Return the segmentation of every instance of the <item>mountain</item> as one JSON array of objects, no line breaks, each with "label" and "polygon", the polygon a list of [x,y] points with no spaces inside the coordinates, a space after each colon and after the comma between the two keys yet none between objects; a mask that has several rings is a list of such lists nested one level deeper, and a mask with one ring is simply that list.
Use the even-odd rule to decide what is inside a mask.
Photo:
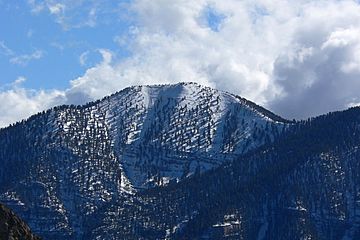
[{"label": "mountain", "polygon": [[[134,216],[141,216],[136,229],[129,232],[126,238],[149,236],[153,239],[167,238],[172,239],[360,239],[360,153],[359,149],[360,137],[360,108],[353,108],[346,111],[333,113],[298,123],[290,128],[286,135],[278,139],[273,143],[262,147],[216,169],[188,180],[177,186],[149,190],[141,195],[141,201],[147,205],[132,211]],[[117,231],[125,225],[117,225]],[[113,231],[111,236],[116,236]]]},{"label": "mountain", "polygon": [[[240,97],[193,83],[182,83],[173,85],[139,86],[127,88],[104,99],[81,106],[60,106],[33,116],[29,119],[0,130],[0,160],[2,167],[0,171],[0,201],[6,204],[27,221],[34,231],[45,239],[109,239],[140,238],[152,235],[145,231],[143,235],[134,232],[138,225],[146,224],[146,215],[134,216],[139,210],[147,212],[147,208],[153,200],[143,201],[141,196],[147,191],[177,187],[223,165],[234,161],[262,146],[270,144],[284,134],[293,124],[257,105]],[[160,223],[163,227],[169,223]]]},{"label": "mountain", "polygon": [[28,226],[10,210],[4,206],[5,205],[0,204],[0,239],[5,240],[39,240],[41,239],[37,237],[32,234]]},{"label": "mountain", "polygon": [[235,95],[191,83],[183,83],[175,85],[141,86],[128,88],[104,99],[82,106],[61,106],[36,115],[27,120],[4,129],[0,130],[0,201],[6,203],[30,225],[34,232],[46,239],[345,239],[360,239],[360,108],[352,108],[345,111],[331,113],[303,121],[289,122],[261,107]]}]

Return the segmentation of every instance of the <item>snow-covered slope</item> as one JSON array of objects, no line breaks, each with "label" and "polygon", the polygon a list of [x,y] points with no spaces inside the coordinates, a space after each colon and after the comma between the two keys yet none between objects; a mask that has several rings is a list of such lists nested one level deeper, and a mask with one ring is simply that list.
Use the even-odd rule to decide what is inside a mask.
[{"label": "snow-covered slope", "polygon": [[274,119],[260,108],[256,108],[247,101],[231,94],[219,91],[193,83],[182,83],[174,85],[144,86],[131,87],[95,103],[81,108],[68,108],[64,107],[54,113],[57,131],[64,136],[69,149],[74,153],[78,154],[84,147],[83,141],[94,141],[94,139],[86,139],[87,134],[92,131],[98,131],[97,138],[110,143],[114,154],[121,165],[122,183],[124,190],[131,191],[140,188],[146,188],[156,185],[163,185],[173,180],[177,181],[198,171],[202,172],[218,166],[224,162],[270,141],[282,131],[286,125],[280,118]]},{"label": "snow-covered slope", "polygon": [[[149,205],[132,211],[132,215],[139,216],[136,231],[127,231],[128,236],[145,236],[145,231],[151,239],[185,239],[324,239],[360,239],[360,127],[360,108],[356,107],[342,112],[332,113],[312,119],[294,124],[285,135],[270,145],[247,154],[237,161],[227,164],[175,187],[167,187],[141,195],[142,201]],[[117,225],[116,229],[126,235],[121,229],[127,225]]]},{"label": "snow-covered slope", "polygon": [[116,155],[120,157],[124,169],[124,173],[134,187],[141,188],[167,183],[171,180],[179,180],[198,171],[202,172],[217,166],[236,155],[242,154],[263,144],[270,141],[283,130],[285,125],[280,118],[275,120],[260,110],[253,107],[245,100],[228,93],[219,91],[192,83],[181,83],[176,85],[144,86],[133,87],[126,89],[120,93],[105,99],[92,107],[105,113],[105,120],[110,132],[111,138],[115,146]]},{"label": "snow-covered slope", "polygon": [[193,83],[182,83],[174,85],[146,86],[130,87],[104,99],[82,106],[61,106],[36,115],[27,120],[5,129],[0,130],[0,160],[3,167],[0,170],[0,201],[5,202],[26,219],[35,232],[53,239],[81,239],[88,229],[89,219],[98,218],[104,207],[120,203],[132,206],[134,201],[134,194],[140,190],[177,182],[188,177],[217,167],[226,162],[236,159],[243,154],[275,139],[289,125],[286,121],[264,109],[242,98]]}]

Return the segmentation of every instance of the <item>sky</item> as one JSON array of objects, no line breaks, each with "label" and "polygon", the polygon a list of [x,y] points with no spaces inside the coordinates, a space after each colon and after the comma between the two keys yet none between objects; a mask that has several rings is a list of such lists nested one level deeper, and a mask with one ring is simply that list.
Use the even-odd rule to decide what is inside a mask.
[{"label": "sky", "polygon": [[257,103],[288,119],[302,119],[359,105],[360,99],[360,2],[352,0],[183,0],[0,0],[0,127],[4,127],[40,111],[62,104],[81,104],[98,99],[132,85],[176,83],[192,81],[239,95]]}]

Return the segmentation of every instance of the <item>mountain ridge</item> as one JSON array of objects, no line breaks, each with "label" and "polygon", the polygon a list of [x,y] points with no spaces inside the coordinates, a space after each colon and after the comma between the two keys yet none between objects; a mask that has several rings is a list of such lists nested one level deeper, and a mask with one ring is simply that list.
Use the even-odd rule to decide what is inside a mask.
[{"label": "mountain ridge", "polygon": [[59,106],[0,132],[0,160],[4,167],[0,171],[0,199],[27,221],[34,231],[46,239],[249,239],[287,239],[291,238],[348,239],[360,237],[360,232],[356,230],[360,224],[360,175],[360,167],[356,160],[360,157],[358,149],[360,142],[360,108],[352,108],[346,111],[331,113],[303,121],[294,122],[285,120],[244,99],[228,93],[191,83],[182,83],[173,85],[140,86],[130,87],[103,99],[81,106]]},{"label": "mountain ridge", "polygon": [[[274,143],[244,155],[241,160],[227,163],[220,167],[196,177],[198,179],[187,180],[177,186],[171,186],[160,189],[151,189],[142,196],[146,199],[155,199],[153,206],[157,206],[156,213],[152,213],[159,222],[171,222],[167,208],[171,202],[173,206],[171,216],[177,216],[180,222],[186,223],[183,227],[170,230],[170,239],[249,239],[261,238],[265,237],[279,239],[357,239],[360,235],[359,229],[360,223],[359,187],[360,178],[356,173],[360,168],[358,161],[359,153],[360,132],[358,126],[360,122],[360,108],[352,108],[344,111],[323,115],[310,121],[302,121],[300,128],[305,128],[305,133],[297,127],[288,135]],[[188,208],[195,212],[195,216],[190,214],[181,216],[183,210],[177,212],[177,209]],[[337,130],[346,124],[345,132],[340,133],[330,130]],[[308,138],[306,131],[317,138]],[[165,235],[165,229],[162,234],[153,237]],[[301,221],[308,222],[301,226]],[[340,123],[340,127],[333,128]],[[153,218],[149,221],[158,221]],[[150,212],[152,207],[147,208]]]},{"label": "mountain ridge", "polygon": [[[93,100],[89,102],[82,104],[61,104],[33,114],[27,118],[11,123],[7,126],[0,128],[0,130],[9,128],[21,123],[25,122],[34,117],[45,113],[50,112],[58,108],[65,108],[69,107],[70,108],[87,107],[92,106],[100,102],[130,90],[137,87],[163,87],[177,85],[182,85],[191,84],[209,88],[211,88],[204,85],[199,84],[195,82],[180,82],[176,84],[163,84],[141,85],[135,85],[127,87],[123,89],[110,94],[97,100]],[[260,112],[267,116],[275,121],[292,123],[294,120],[289,120],[282,117],[254,102],[235,94],[229,93],[231,92],[219,90],[220,91],[233,96],[244,102],[246,105],[252,106]]]},{"label": "mountain ridge", "polygon": [[[55,231],[61,232],[57,238],[81,238],[84,234],[85,228],[81,227],[86,219],[92,215],[98,213],[103,206],[120,201],[125,201],[131,205],[137,192],[154,187],[177,183],[196,174],[208,171],[248,151],[273,140],[284,131],[288,124],[275,121],[252,106],[248,106],[245,100],[230,94],[196,84],[183,83],[172,85],[130,87],[104,99],[81,106],[60,106],[36,115],[11,127],[0,130],[0,158],[6,171],[0,169],[0,200],[6,203],[27,220],[31,226],[37,226],[34,230],[43,236],[50,236]],[[33,218],[34,212],[43,218]],[[8,172],[14,173],[9,177]],[[49,221],[43,222],[44,217]]]}]

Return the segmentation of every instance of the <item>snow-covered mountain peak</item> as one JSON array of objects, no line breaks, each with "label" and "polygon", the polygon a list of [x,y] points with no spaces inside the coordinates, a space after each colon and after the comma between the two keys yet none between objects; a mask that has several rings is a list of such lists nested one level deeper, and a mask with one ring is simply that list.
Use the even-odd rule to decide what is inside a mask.
[{"label": "snow-covered mountain peak", "polygon": [[[138,86],[129,87],[103,99],[83,106],[60,106],[39,116],[47,127],[44,129],[51,138],[45,145],[64,149],[80,159],[92,157],[90,161],[83,161],[90,167],[96,161],[102,162],[105,153],[117,166],[121,181],[120,189],[124,192],[131,192],[137,189],[166,184],[171,181],[178,181],[197,172],[204,172],[259,146],[271,141],[282,132],[287,125],[286,121],[266,110],[247,100],[226,92],[220,91],[194,83],[177,83],[179,84]],[[22,123],[25,127],[33,121],[38,124],[35,117],[30,121]],[[75,169],[72,174],[77,175]]]},{"label": "snow-covered mountain peak", "polygon": [[359,239],[359,181],[359,143],[360,139],[359,126],[360,109],[356,108],[299,122],[289,123],[263,108],[235,95],[191,83],[181,83],[173,85],[140,86],[130,87],[103,99],[83,106],[61,106],[33,116],[27,120],[0,131],[0,200],[26,220],[34,231],[45,239],[225,239],[236,237],[246,239],[266,238],[273,239],[296,239],[309,238],[332,239]]},{"label": "snow-covered mountain peak", "polygon": [[226,92],[220,91],[194,83],[179,83],[172,85],[162,85],[136,86],[128,88],[102,100],[92,107],[105,114],[104,118],[117,155],[121,157],[124,171],[130,182],[137,188],[142,188],[166,183],[173,179],[179,180],[198,171],[202,172],[218,166],[228,159],[246,152],[272,140],[286,126],[286,121],[249,101]]},{"label": "snow-covered mountain peak", "polygon": [[237,104],[241,105],[246,109],[254,112],[254,114],[265,118],[270,121],[274,121],[288,123],[289,121],[276,115],[264,108],[252,102],[231,93],[217,90],[207,86],[204,86],[194,82],[181,82],[176,84],[141,85],[137,86],[128,87],[104,99],[111,99],[110,101],[116,102],[123,101],[129,101],[136,104],[137,100],[143,101],[146,108],[151,108],[153,103],[158,99],[170,98],[171,99],[177,100],[183,104],[187,104],[196,105],[199,98],[212,98],[216,99],[218,103],[225,107],[229,104]]},{"label": "snow-covered mountain peak", "polygon": [[[63,239],[70,235],[75,239],[80,239],[82,235],[80,228],[83,220],[75,216],[90,216],[109,203],[127,201],[144,189],[171,184],[215,168],[227,162],[235,160],[240,156],[264,144],[272,142],[287,126],[286,121],[249,101],[231,94],[192,83],[181,83],[172,85],[158,85],[130,87],[97,101],[81,106],[60,106],[32,117],[27,120],[8,128],[0,130],[0,156],[3,168],[0,168],[0,201],[7,203],[19,212],[26,212],[29,207],[32,212],[41,212],[40,216],[47,216],[52,220],[42,224],[41,219],[31,220],[32,226],[38,226],[38,232],[45,232],[59,231],[65,234]],[[8,171],[17,173],[9,175]]]}]

